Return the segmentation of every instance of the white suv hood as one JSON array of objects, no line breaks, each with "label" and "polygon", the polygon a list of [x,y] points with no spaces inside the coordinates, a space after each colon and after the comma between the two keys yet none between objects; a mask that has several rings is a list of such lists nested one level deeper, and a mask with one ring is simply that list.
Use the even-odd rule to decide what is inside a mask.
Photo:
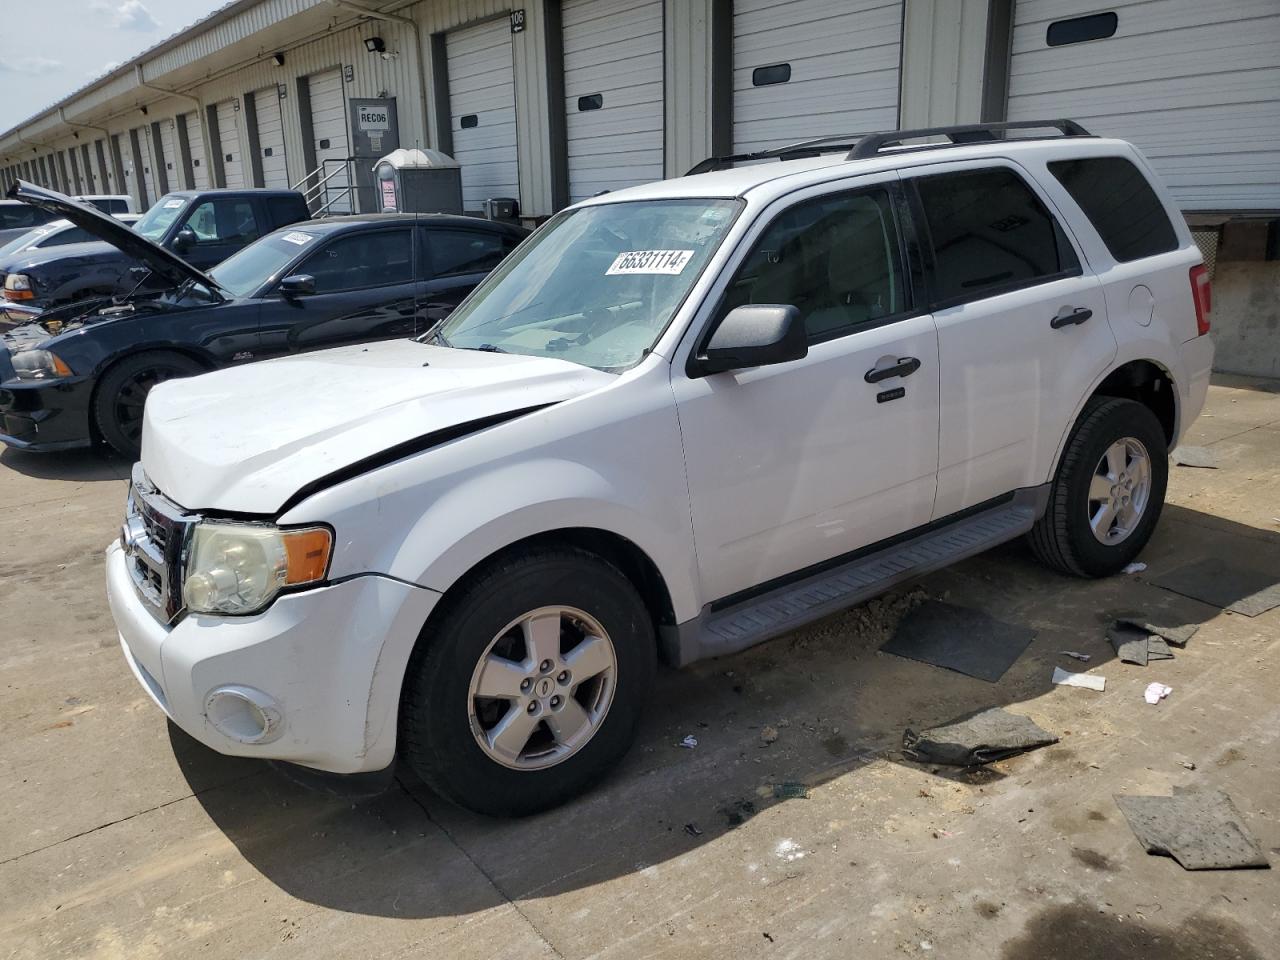
[{"label": "white suv hood", "polygon": [[147,397],[141,458],[147,476],[166,496],[190,510],[212,509],[259,514],[273,514],[304,485],[405,442],[439,430],[517,410],[567,400],[613,381],[615,376],[561,360],[436,347],[410,341],[390,341],[293,356],[158,385]]}]

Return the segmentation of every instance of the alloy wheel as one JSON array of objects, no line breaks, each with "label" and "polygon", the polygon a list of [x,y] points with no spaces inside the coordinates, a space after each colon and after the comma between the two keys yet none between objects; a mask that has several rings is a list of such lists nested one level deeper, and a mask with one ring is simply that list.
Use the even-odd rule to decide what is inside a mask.
[{"label": "alloy wheel", "polygon": [[1152,488],[1151,459],[1145,446],[1136,438],[1124,437],[1109,445],[1096,467],[1090,482],[1087,506],[1088,521],[1096,539],[1104,545],[1114,546],[1128,538],[1139,525],[1149,502]]}]

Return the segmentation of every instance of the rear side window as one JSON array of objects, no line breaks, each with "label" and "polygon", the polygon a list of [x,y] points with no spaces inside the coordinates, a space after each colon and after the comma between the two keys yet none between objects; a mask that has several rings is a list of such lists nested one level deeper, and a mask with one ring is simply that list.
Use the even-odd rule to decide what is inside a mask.
[{"label": "rear side window", "polygon": [[41,219],[39,215],[42,211],[24,204],[7,204],[0,207],[0,229],[10,229],[35,226],[47,221],[47,218]]},{"label": "rear side window", "polygon": [[314,277],[316,293],[329,293],[406,283],[413,281],[412,240],[409,228],[370,232],[360,232],[335,239],[308,259],[297,272]]},{"label": "rear side window", "polygon": [[802,202],[780,214],[763,233],[733,279],[720,314],[745,304],[790,304],[800,310],[810,342],[822,341],[905,310],[904,287],[896,225],[889,196],[882,188],[854,193],[841,193]]},{"label": "rear side window", "polygon": [[1122,157],[1092,157],[1050,162],[1048,168],[1087,215],[1113,257],[1119,262],[1127,262],[1172,251],[1178,247],[1177,236],[1164,208],[1147,179],[1133,163]]},{"label": "rear side window", "polygon": [[512,247],[506,238],[497,234],[478,231],[447,229],[430,229],[428,233],[433,277],[443,277],[479,273],[487,273],[499,264]]},{"label": "rear side window", "polygon": [[1080,264],[1057,222],[1026,183],[1009,168],[991,168],[922,177],[915,181],[925,218],[934,258],[933,293],[936,307],[955,305],[1077,272]]},{"label": "rear side window", "polygon": [[79,227],[71,227],[54,234],[35,245],[39,247],[57,246],[75,243],[89,242],[99,238]]},{"label": "rear side window", "polygon": [[289,224],[308,217],[308,212],[303,204],[296,198],[275,196],[267,198],[267,208],[273,226],[277,227]]}]

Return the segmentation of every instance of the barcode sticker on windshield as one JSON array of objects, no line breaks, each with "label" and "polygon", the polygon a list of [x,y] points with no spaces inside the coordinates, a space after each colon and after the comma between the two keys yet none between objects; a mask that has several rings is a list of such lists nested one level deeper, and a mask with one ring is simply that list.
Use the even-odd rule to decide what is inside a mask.
[{"label": "barcode sticker on windshield", "polygon": [[282,239],[291,243],[299,245],[304,245],[313,239],[312,235],[300,232],[291,232],[282,236]]},{"label": "barcode sticker on windshield", "polygon": [[691,250],[648,250],[646,251],[632,251],[618,255],[606,272],[606,275],[633,274],[654,274],[677,275],[681,273],[696,251]]}]

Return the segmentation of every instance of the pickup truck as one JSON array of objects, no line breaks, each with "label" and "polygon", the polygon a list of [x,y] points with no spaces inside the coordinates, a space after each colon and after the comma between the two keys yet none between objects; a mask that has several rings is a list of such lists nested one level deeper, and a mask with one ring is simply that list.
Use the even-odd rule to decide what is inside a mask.
[{"label": "pickup truck", "polygon": [[[133,230],[202,270],[212,267],[255,240],[284,225],[310,218],[303,196],[296,191],[256,189],[236,190],[217,189],[198,191],[179,191],[162,196],[136,223]],[[99,240],[48,250],[34,250],[10,263],[2,293],[6,302],[46,310],[81,300],[130,292],[141,281],[132,271],[143,264],[111,244]],[[142,282],[141,290],[160,290],[165,283],[155,274]]]}]

